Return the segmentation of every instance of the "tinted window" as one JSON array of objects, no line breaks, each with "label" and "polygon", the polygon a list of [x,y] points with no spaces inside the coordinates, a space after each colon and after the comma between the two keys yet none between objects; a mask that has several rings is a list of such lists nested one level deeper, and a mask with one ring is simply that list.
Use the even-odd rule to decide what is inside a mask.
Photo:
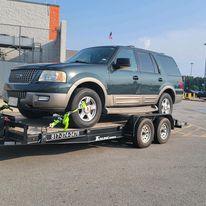
[{"label": "tinted window", "polygon": [[173,58],[161,55],[157,55],[156,58],[158,64],[160,68],[160,69],[164,70],[166,74],[171,75],[179,76],[181,75],[178,67],[177,66],[177,65],[173,59]]},{"label": "tinted window", "polygon": [[149,53],[142,52],[138,52],[138,55],[140,63],[140,70],[141,72],[156,73],[155,68],[153,62]]},{"label": "tinted window", "polygon": [[[126,69],[130,69],[134,71],[137,71],[137,66],[136,61],[133,50],[127,49],[121,49],[117,55],[116,58],[117,59],[120,58],[129,58],[130,60],[130,62],[131,66]],[[115,64],[116,62],[116,61],[115,59]]]},{"label": "tinted window", "polygon": [[96,64],[106,64],[110,60],[116,49],[115,47],[93,47],[95,48],[90,48],[84,49],[80,51],[74,56],[67,61],[67,62],[72,63],[79,63]]}]

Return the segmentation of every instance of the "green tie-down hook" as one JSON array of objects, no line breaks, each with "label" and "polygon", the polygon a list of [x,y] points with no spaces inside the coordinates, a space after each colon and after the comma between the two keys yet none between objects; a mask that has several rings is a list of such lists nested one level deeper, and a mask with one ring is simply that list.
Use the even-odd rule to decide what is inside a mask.
[{"label": "green tie-down hook", "polygon": [[60,125],[58,124],[64,125],[64,131],[68,130],[70,122],[70,115],[77,112],[82,109],[86,109],[87,106],[85,101],[83,101],[80,106],[80,108],[78,108],[72,111],[70,111],[66,113],[62,116],[63,115],[56,115],[57,119],[54,120],[49,126],[50,128],[54,128],[55,126]]}]

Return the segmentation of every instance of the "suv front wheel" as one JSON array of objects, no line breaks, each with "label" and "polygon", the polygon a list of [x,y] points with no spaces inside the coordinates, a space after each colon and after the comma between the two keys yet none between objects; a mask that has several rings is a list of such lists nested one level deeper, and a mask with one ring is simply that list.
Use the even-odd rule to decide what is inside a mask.
[{"label": "suv front wheel", "polygon": [[[71,105],[69,105],[70,110],[80,109],[76,112],[71,115],[72,119],[71,118],[73,125],[74,126],[78,128],[85,128],[94,126],[99,120],[101,116],[102,110],[102,104],[101,100],[99,96],[94,90],[87,88],[81,88],[77,89],[71,101]],[[81,106],[83,102],[86,103],[86,107],[85,108],[81,108]]]},{"label": "suv front wheel", "polygon": [[160,98],[158,104],[158,106],[157,104],[159,110],[158,110],[160,114],[172,114],[173,108],[173,102],[171,96],[167,93],[163,93]]}]

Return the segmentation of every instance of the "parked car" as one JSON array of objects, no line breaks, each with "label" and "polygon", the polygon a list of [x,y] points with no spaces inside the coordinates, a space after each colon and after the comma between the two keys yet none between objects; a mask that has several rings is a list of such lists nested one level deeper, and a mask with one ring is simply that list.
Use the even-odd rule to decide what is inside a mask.
[{"label": "parked car", "polygon": [[141,106],[156,105],[159,109],[159,113],[164,113],[168,114],[172,113],[174,103],[178,103],[182,100],[183,90],[182,78],[179,70],[173,58],[166,55],[133,47],[117,46],[103,46],[84,49],[79,52],[65,63],[57,64],[38,64],[22,66],[11,71],[8,83],[4,85],[4,100],[10,105],[18,108],[22,115],[28,118],[35,118],[44,116],[52,113],[63,112],[80,108],[82,102],[86,102],[87,107],[72,115],[72,121],[74,126],[82,128],[92,126],[99,121],[102,113],[111,114],[114,110],[128,113],[134,113],[137,108]]},{"label": "parked car", "polygon": [[199,98],[206,99],[206,91],[198,91],[197,96]]}]

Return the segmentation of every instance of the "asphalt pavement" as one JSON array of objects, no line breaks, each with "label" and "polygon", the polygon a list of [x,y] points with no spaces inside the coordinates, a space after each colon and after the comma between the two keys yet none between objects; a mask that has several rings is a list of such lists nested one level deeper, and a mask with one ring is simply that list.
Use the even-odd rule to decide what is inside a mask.
[{"label": "asphalt pavement", "polygon": [[152,144],[148,149],[136,149],[129,145],[117,142],[111,143],[106,142],[102,143],[86,145],[66,145],[16,146],[8,146],[0,147],[0,206],[25,206],[36,205],[40,206],[85,205],[91,206],[104,205],[113,205],[117,206],[122,205],[145,205],[163,205],[188,205],[206,205],[206,102],[184,101],[182,103],[175,105],[174,113],[174,117],[189,123],[189,125],[174,131],[168,143],[164,145]]}]

